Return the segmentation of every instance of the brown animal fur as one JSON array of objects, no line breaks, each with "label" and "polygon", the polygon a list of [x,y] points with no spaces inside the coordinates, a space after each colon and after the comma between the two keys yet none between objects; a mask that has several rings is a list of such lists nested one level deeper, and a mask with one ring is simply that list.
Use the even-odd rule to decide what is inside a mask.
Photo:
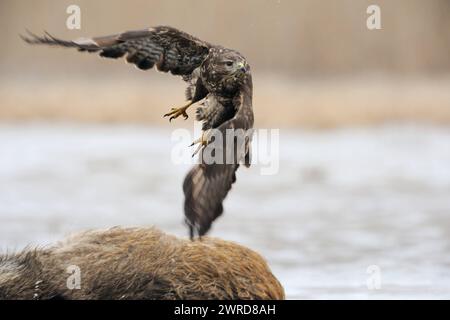
[{"label": "brown animal fur", "polygon": [[[0,299],[284,299],[284,291],[278,280],[274,277],[263,258],[256,252],[234,243],[207,237],[194,242],[167,235],[154,228],[114,228],[107,230],[88,231],[72,236],[52,247],[44,249],[26,250],[18,254],[0,257]],[[66,270],[69,265],[79,266],[81,273],[81,289],[68,289],[67,280],[70,275]]]}]

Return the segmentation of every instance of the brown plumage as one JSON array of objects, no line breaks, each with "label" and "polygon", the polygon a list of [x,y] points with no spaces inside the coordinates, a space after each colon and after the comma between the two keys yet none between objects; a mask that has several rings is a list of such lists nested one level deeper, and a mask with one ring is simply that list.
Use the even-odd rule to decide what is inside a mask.
[{"label": "brown plumage", "polygon": [[[31,34],[27,37],[22,37],[28,44],[41,44],[54,46],[76,48],[80,51],[97,52],[103,57],[110,58],[125,57],[127,61],[144,70],[150,69],[156,66],[157,70],[182,76],[187,83],[186,97],[190,101],[187,105],[169,112],[170,120],[181,115],[188,117],[186,110],[193,103],[204,100],[197,110],[196,119],[202,122],[205,132],[215,131],[223,136],[223,143],[214,139],[200,141],[203,150],[200,154],[200,163],[189,172],[183,183],[185,202],[184,206],[186,221],[190,229],[190,237],[201,236],[208,232],[214,220],[223,213],[223,201],[236,180],[236,171],[241,163],[250,166],[250,156],[251,130],[254,121],[252,107],[252,80],[249,66],[243,56],[236,51],[207,43],[172,27],[158,26],[158,27],[135,31],[130,31],[116,35],[71,41],[58,39],[47,33],[42,37]],[[239,150],[231,157],[232,161],[211,163],[205,160],[204,153],[206,147],[217,148],[228,153],[232,150]],[[242,130],[246,132],[245,141],[237,147],[224,143],[227,130]]]},{"label": "brown plumage", "polygon": [[[237,244],[213,238],[204,237],[203,241],[189,241],[165,234],[154,228],[113,228],[108,230],[96,230],[77,234],[53,246],[0,257],[0,300],[11,299],[166,299],[284,299],[284,291],[278,280],[274,277],[265,261],[258,253]],[[71,275],[67,269],[70,265],[79,267],[80,289],[70,289],[67,285],[67,280]]]}]

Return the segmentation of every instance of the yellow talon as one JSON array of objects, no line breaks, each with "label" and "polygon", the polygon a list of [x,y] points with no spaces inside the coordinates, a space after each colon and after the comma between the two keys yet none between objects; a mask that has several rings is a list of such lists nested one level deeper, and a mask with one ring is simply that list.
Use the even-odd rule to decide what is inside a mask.
[{"label": "yellow talon", "polygon": [[193,146],[198,143],[199,145],[192,155],[192,157],[193,157],[203,148],[207,146],[209,142],[208,131],[207,129],[207,131],[203,131],[201,137],[194,141],[193,142],[190,146],[190,147]]},{"label": "yellow talon", "polygon": [[186,110],[193,104],[192,100],[185,105],[179,108],[171,108],[171,111],[165,114],[164,117],[166,117],[170,116],[169,121],[170,122],[174,119],[179,117],[181,115],[183,116],[185,120],[188,119],[188,115],[186,112]]}]

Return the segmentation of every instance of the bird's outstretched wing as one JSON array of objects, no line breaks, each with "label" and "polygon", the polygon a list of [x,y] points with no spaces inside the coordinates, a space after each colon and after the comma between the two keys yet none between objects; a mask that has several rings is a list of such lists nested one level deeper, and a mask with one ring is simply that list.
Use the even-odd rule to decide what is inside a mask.
[{"label": "bird's outstretched wing", "polygon": [[193,167],[185,178],[183,185],[183,189],[185,196],[185,202],[184,206],[186,222],[190,229],[190,234],[191,240],[196,234],[201,237],[208,232],[214,220],[218,218],[223,212],[223,207],[222,203],[236,179],[236,171],[239,167],[239,163],[244,163],[248,167],[250,164],[249,158],[251,134],[244,142],[245,146],[242,150],[237,144],[233,144],[232,148],[235,148],[232,163],[225,163],[227,151],[229,151],[230,145],[226,143],[226,131],[229,129],[241,129],[246,132],[253,127],[253,118],[251,89],[251,77],[249,83],[236,98],[234,104],[237,109],[236,113],[234,117],[222,123],[216,130],[222,134],[223,140],[221,145],[213,145],[213,148],[219,149],[223,147],[223,159],[222,163],[218,163],[208,164],[203,161],[203,152],[200,153],[200,157],[201,163]]},{"label": "bird's outstretched wing", "polygon": [[235,172],[240,165],[218,164],[210,165],[200,164],[192,168],[184,180],[183,188],[185,195],[185,202],[184,206],[186,222],[190,229],[190,236],[192,240],[196,234],[201,237],[207,233],[211,226],[214,220],[218,218],[223,213],[223,207],[222,203],[231,187],[236,180]]},{"label": "bird's outstretched wing", "polygon": [[155,65],[159,71],[170,72],[175,75],[189,75],[198,67],[199,67],[208,54],[211,45],[188,34],[171,27],[165,26],[159,26],[152,28],[133,31],[129,31],[115,35],[70,41],[58,39],[47,33],[43,36],[38,36],[31,33],[27,36],[22,36],[22,39],[29,44],[35,44],[74,48],[80,51],[97,52],[103,57],[110,58],[115,58],[126,57],[126,61],[134,64],[140,69],[145,70],[153,68]]}]

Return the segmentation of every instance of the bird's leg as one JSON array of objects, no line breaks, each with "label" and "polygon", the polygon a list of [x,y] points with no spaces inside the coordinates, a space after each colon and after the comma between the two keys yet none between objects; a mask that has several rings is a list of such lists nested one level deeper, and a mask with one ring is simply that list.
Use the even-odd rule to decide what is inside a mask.
[{"label": "bird's leg", "polygon": [[195,144],[199,144],[199,145],[192,155],[193,158],[200,150],[208,145],[209,141],[209,130],[205,130],[207,131],[203,131],[201,137],[194,141],[193,142],[190,146],[194,146]]},{"label": "bird's leg", "polygon": [[166,117],[170,116],[169,120],[170,122],[181,115],[183,115],[183,116],[185,120],[188,119],[188,115],[187,115],[186,111],[191,105],[195,103],[195,101],[193,100],[191,101],[190,101],[185,105],[179,108],[171,108],[171,111],[165,114],[164,117]]}]

